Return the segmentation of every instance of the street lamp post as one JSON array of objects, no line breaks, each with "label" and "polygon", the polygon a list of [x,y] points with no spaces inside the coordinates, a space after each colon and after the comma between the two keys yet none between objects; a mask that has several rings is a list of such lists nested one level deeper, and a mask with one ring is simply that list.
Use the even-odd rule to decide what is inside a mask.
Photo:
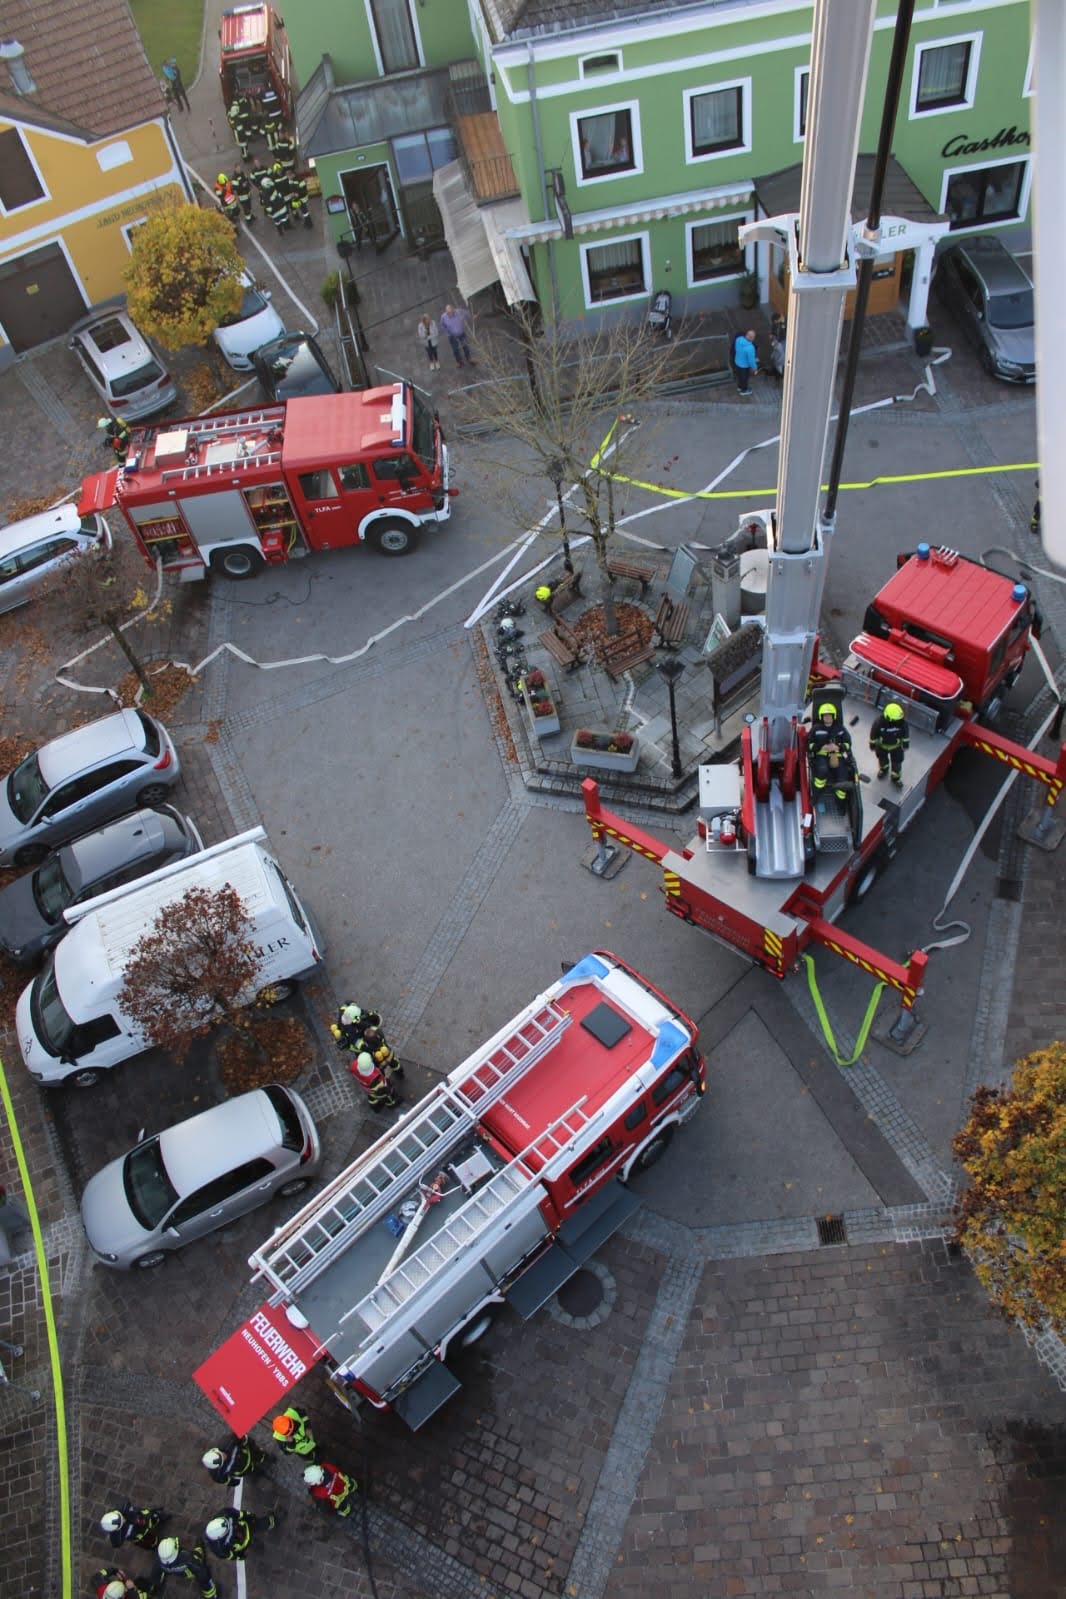
[{"label": "street lamp post", "polygon": [[666,682],[668,688],[672,743],[672,775],[675,780],[680,780],[683,774],[680,756],[675,696],[677,683],[685,669],[684,664],[675,656],[670,656],[656,663],[656,669]]}]

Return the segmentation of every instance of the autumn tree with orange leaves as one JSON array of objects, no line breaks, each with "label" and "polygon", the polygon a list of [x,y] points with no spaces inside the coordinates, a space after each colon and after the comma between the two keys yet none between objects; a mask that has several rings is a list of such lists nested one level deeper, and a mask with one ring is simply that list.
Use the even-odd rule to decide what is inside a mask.
[{"label": "autumn tree with orange leaves", "polygon": [[213,353],[212,334],[227,316],[239,310],[244,293],[240,279],[245,266],[237,247],[234,226],[219,212],[188,205],[167,208],[153,215],[134,233],[131,260],[126,272],[128,311],[139,328],[171,351],[192,343],[204,343]]},{"label": "autumn tree with orange leaves", "polygon": [[978,1276],[999,1309],[1030,1327],[1048,1323],[1061,1336],[1066,1335],[1066,1043],[1056,1042],[1017,1063],[1009,1086],[999,1089],[980,1088],[974,1096],[969,1121],[955,1137],[952,1147],[971,1181],[955,1210],[955,1240],[969,1254]]}]

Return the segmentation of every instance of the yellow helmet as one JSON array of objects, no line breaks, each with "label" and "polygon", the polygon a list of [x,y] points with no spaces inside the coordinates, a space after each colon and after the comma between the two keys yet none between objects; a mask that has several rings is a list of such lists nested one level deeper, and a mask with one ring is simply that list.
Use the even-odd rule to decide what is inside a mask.
[{"label": "yellow helmet", "polygon": [[904,712],[901,706],[895,702],[889,702],[884,709],[884,714],[886,720],[893,721],[899,721],[904,719]]},{"label": "yellow helmet", "polygon": [[837,714],[837,709],[835,705],[829,702],[823,702],[818,708],[817,715],[819,719],[827,715],[833,716],[835,720]]}]

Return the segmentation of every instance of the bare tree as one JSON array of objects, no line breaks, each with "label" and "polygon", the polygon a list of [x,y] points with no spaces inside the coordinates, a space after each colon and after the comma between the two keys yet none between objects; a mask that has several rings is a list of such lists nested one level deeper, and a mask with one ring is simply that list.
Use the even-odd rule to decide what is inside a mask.
[{"label": "bare tree", "polygon": [[[615,482],[637,469],[640,449],[635,442],[635,407],[651,398],[661,384],[678,369],[674,346],[652,335],[642,322],[617,322],[568,341],[539,332],[526,311],[514,312],[514,334],[478,339],[479,381],[463,397],[468,419],[519,448],[495,455],[496,468],[513,483],[548,480],[559,511],[566,568],[572,567],[563,503],[564,486],[575,484],[582,532],[590,536],[602,589],[607,634],[617,633],[612,580],[608,569],[609,545],[616,526]],[[528,520],[516,506],[516,515],[524,527]]]},{"label": "bare tree", "polygon": [[182,1060],[194,1040],[224,1025],[250,1038],[250,1021],[243,1008],[255,991],[262,959],[252,939],[252,926],[238,892],[229,883],[216,891],[194,887],[162,907],[151,929],[133,946],[118,1004],[155,1046]]},{"label": "bare tree", "polygon": [[112,548],[98,547],[65,562],[47,585],[49,607],[75,635],[85,635],[104,630],[110,634],[139,680],[147,697],[151,695],[152,686],[144,665],[134,648],[128,623],[139,616],[149,621],[170,608],[170,600],[161,601],[158,611],[152,609],[145,582],[145,568],[131,538],[122,534]]}]

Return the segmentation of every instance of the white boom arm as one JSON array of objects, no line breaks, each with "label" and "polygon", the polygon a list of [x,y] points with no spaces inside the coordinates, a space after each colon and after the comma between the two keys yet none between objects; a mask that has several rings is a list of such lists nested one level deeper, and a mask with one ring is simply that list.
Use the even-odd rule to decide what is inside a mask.
[{"label": "white boom arm", "polygon": [[1058,271],[1066,256],[1066,76],[1066,9],[1061,0],[1032,0],[1035,29],[1033,60],[1038,63],[1034,107],[1033,216],[1037,370],[1036,404],[1041,491],[1041,530],[1045,551],[1056,564],[1066,568],[1066,451],[1063,446],[1063,420],[1066,416],[1066,300]]}]

